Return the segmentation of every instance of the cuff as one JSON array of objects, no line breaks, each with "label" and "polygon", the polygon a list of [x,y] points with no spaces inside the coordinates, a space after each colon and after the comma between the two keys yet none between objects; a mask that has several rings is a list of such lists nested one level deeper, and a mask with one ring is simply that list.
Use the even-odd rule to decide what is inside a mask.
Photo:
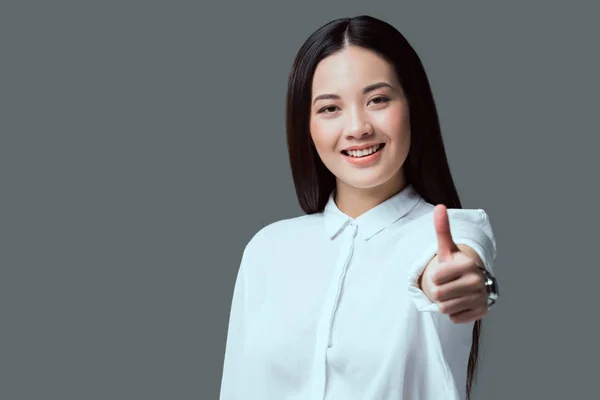
[{"label": "cuff", "polygon": [[489,221],[488,216],[484,210],[465,210],[453,209],[449,211],[449,217],[451,224],[451,233],[455,243],[471,247],[479,256],[483,262],[485,268],[491,273],[493,273],[494,261],[496,257],[496,245],[494,235]]}]

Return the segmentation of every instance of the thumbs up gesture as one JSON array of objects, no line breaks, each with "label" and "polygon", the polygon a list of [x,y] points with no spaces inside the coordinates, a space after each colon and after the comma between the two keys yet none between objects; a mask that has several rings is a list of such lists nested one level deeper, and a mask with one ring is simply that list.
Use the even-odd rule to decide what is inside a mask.
[{"label": "thumbs up gesture", "polygon": [[450,226],[446,206],[438,205],[434,210],[434,223],[438,245],[437,255],[432,259],[425,269],[421,277],[421,289],[431,301],[437,303],[441,312],[448,315],[454,323],[466,323],[476,321],[486,315],[488,311],[487,293],[484,282],[484,276],[481,270],[482,262],[477,253],[467,246],[455,244],[451,235]]}]

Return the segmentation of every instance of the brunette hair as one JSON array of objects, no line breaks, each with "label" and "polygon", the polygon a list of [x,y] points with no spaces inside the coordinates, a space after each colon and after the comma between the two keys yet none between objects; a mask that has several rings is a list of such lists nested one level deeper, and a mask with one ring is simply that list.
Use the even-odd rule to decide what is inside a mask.
[{"label": "brunette hair", "polygon": [[[306,214],[322,212],[335,185],[335,177],[324,165],[314,148],[309,130],[312,80],[316,67],[320,61],[350,45],[370,49],[389,62],[394,68],[409,105],[411,136],[410,150],[404,165],[406,181],[430,204],[443,204],[448,208],[462,208],[461,203],[450,170],[444,146],[436,107],[428,79],[420,58],[404,36],[393,26],[376,18],[364,15],[351,18],[336,19],[321,27],[309,36],[297,53],[288,78],[286,113],[286,124],[288,151],[296,194],[301,207]],[[481,321],[476,321],[473,328],[471,349],[467,369],[466,393],[469,400],[478,360]]]}]

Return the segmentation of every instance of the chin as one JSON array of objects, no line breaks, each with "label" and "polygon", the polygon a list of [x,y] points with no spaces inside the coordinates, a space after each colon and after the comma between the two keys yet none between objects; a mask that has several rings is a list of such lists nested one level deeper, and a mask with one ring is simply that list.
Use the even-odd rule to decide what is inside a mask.
[{"label": "chin", "polygon": [[349,177],[346,179],[339,179],[339,181],[345,185],[355,188],[360,189],[371,189],[379,187],[384,185],[391,179],[396,179],[394,173],[389,176],[367,176],[360,178],[355,177],[357,176]]},{"label": "chin", "polygon": [[386,168],[374,168],[368,171],[367,170],[359,171],[355,170],[351,171],[346,170],[341,173],[336,175],[338,183],[349,187],[368,190],[385,186],[393,187],[397,185],[400,185],[403,180],[403,169],[401,165],[399,167],[389,166]]}]

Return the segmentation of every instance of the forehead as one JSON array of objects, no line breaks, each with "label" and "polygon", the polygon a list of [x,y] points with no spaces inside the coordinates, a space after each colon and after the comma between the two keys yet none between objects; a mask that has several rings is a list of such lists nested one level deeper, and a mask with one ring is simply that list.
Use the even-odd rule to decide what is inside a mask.
[{"label": "forehead", "polygon": [[313,92],[318,91],[338,91],[358,89],[362,90],[363,87],[377,81],[385,81],[395,86],[398,85],[397,78],[392,65],[373,51],[363,48],[355,46],[350,46],[324,59],[318,64],[314,74],[312,86]]}]

